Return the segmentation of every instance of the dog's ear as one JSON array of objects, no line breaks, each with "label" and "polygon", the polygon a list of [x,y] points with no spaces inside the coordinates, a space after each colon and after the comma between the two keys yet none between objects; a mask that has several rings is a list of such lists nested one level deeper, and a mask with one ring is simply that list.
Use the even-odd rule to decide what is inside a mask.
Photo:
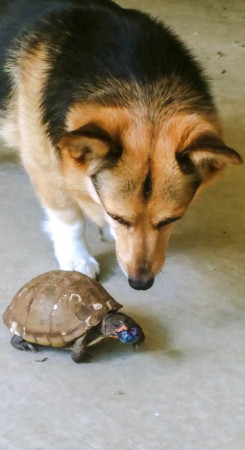
[{"label": "dog's ear", "polygon": [[200,136],[187,147],[177,152],[176,157],[182,171],[187,174],[198,173],[202,181],[209,181],[214,177],[229,164],[240,164],[243,162],[241,156],[234,150],[226,146],[222,140],[217,135],[208,134]]},{"label": "dog's ear", "polygon": [[58,143],[57,146],[62,158],[67,161],[67,158],[78,165],[86,171],[88,171],[90,175],[94,174],[103,167],[104,168],[114,164],[121,155],[122,150],[120,145],[108,135],[106,131],[94,124],[90,124],[84,126],[77,130],[68,133],[63,136]]},{"label": "dog's ear", "polygon": [[107,144],[97,139],[90,138],[79,136],[71,136],[69,134],[62,137],[58,144],[58,150],[60,151],[62,159],[65,163],[67,160],[76,164],[82,168],[87,171],[89,168],[91,173],[94,173],[98,170],[102,163],[103,158],[105,157],[109,150]]}]

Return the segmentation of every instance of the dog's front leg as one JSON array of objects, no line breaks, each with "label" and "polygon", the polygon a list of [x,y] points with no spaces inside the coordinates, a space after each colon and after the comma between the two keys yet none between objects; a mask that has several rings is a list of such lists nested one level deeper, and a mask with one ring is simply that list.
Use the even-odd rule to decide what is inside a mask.
[{"label": "dog's front leg", "polygon": [[85,221],[80,213],[79,216],[79,220],[73,221],[69,221],[69,223],[65,220],[68,215],[69,211],[61,212],[53,210],[49,208],[45,208],[47,215],[47,220],[45,223],[45,229],[48,233],[53,243],[56,257],[59,263],[60,269],[67,270],[77,270],[93,278],[97,278],[99,274],[99,265],[95,259],[91,255],[89,251],[85,237]]},{"label": "dog's front leg", "polygon": [[[66,186],[63,175],[60,171],[60,168],[56,161],[50,157],[50,152],[42,153],[42,148],[40,145],[40,151],[35,153],[35,160],[29,148],[27,153],[27,145],[22,152],[22,161],[36,191],[47,216],[44,228],[49,235],[53,243],[55,254],[61,270],[77,270],[93,278],[97,278],[99,274],[99,265],[90,253],[85,236],[85,220],[82,210],[75,199],[71,195]],[[38,161],[36,155],[40,156]]]}]

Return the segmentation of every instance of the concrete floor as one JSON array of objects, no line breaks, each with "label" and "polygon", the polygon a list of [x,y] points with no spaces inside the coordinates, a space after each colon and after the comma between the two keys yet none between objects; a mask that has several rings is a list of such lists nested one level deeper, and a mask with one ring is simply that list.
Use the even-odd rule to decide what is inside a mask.
[{"label": "concrete floor", "polygon": [[[47,349],[36,355],[16,351],[9,344],[10,333],[4,326],[0,325],[0,381],[1,385],[0,408],[0,450],[111,450],[117,447],[123,450],[242,450],[245,446],[245,329],[244,251],[245,247],[244,210],[244,166],[227,171],[222,180],[207,192],[194,204],[184,220],[175,227],[164,272],[158,278],[151,290],[140,293],[131,289],[116,263],[112,245],[101,242],[93,228],[89,227],[94,252],[102,266],[102,283],[115,298],[124,303],[126,310],[137,318],[144,328],[147,338],[144,348],[137,352],[126,346],[113,342],[93,349],[94,360],[91,364],[77,365],[71,362],[68,352]],[[225,1],[164,0],[154,1],[147,0],[135,1],[120,1],[122,5],[138,7],[164,19],[187,41],[207,69],[223,120],[227,143],[243,153],[245,148],[244,123],[245,4],[243,0]],[[57,267],[50,244],[41,229],[42,211],[26,175],[20,167],[3,158],[0,167],[0,262],[1,272],[0,295],[0,315],[17,289],[33,276]]]}]

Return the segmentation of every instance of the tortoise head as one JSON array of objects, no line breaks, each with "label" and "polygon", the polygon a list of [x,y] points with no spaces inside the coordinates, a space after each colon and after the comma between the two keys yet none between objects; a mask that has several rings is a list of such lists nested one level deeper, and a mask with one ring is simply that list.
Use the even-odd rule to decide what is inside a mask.
[{"label": "tortoise head", "polygon": [[145,336],[141,327],[130,317],[123,313],[117,312],[112,312],[107,314],[104,318],[102,322],[102,332],[104,336],[113,338],[117,338],[123,343],[132,343],[136,346],[144,342]]}]

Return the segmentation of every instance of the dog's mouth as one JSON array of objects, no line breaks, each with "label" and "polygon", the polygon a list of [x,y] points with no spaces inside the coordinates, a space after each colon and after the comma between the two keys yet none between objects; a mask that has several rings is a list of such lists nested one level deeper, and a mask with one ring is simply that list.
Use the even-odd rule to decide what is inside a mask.
[{"label": "dog's mouth", "polygon": [[139,290],[146,290],[150,288],[151,288],[154,283],[154,278],[151,278],[147,280],[140,280],[132,278],[128,278],[129,285],[134,289]]}]

